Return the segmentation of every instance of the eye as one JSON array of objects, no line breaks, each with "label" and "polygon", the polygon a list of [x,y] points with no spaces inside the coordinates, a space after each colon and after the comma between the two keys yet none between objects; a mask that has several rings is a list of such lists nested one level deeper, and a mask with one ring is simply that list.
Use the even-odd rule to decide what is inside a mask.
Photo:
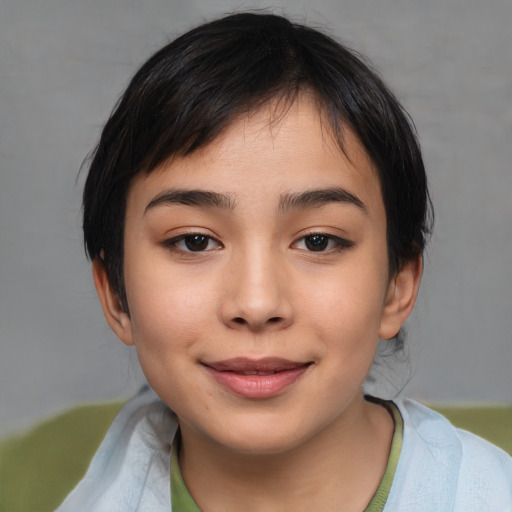
[{"label": "eye", "polygon": [[338,251],[352,247],[353,247],[354,243],[348,240],[331,235],[317,233],[319,234],[312,234],[301,238],[294,243],[294,247],[300,249],[312,252],[323,252]]},{"label": "eye", "polygon": [[188,234],[184,234],[164,242],[166,246],[174,250],[187,253],[194,252],[201,252],[219,249],[221,248],[221,243],[209,236],[199,233],[192,233]]}]

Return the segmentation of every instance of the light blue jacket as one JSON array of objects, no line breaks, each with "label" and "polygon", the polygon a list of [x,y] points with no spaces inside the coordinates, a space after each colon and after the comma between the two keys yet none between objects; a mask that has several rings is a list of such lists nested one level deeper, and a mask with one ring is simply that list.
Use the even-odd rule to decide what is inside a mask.
[{"label": "light blue jacket", "polygon": [[[441,415],[409,399],[398,399],[396,403],[403,417],[404,426],[402,451],[384,512],[512,512],[512,457],[493,445],[470,433],[455,428]],[[138,395],[124,406],[114,421],[93,459],[84,478],[56,512],[167,512],[171,511],[170,486],[170,452],[177,425],[176,416],[149,390]]]}]

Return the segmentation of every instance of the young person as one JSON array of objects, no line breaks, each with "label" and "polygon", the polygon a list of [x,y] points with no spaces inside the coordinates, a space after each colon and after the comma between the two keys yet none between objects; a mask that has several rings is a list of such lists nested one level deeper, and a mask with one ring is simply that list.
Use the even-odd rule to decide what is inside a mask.
[{"label": "young person", "polygon": [[58,510],[62,512],[172,511],[499,511],[512,510],[512,460],[507,454],[477,437],[454,428],[444,418],[407,398],[391,402],[363,395],[362,386],[372,364],[379,338],[400,341],[400,329],[414,307],[422,272],[422,254],[429,229],[429,198],[420,149],[408,117],[388,89],[359,57],[320,32],[273,15],[240,13],[200,26],[161,49],[137,72],[105,127],[93,158],[84,191],[84,230],[86,247],[93,263],[94,280],[107,322],[125,344],[134,345],[150,387],[127,404],[116,418],[83,480]]}]

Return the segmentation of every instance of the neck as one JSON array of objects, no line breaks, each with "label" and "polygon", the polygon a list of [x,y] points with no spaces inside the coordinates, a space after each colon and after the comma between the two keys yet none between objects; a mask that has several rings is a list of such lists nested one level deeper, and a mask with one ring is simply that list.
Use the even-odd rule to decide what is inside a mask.
[{"label": "neck", "polygon": [[[388,411],[380,405],[367,402],[361,397],[344,412],[343,417],[338,419],[314,436],[298,446],[278,454],[254,454],[238,453],[202,437],[182,426],[182,450],[180,454],[180,465],[185,482],[195,501],[203,512],[226,512],[243,510],[248,512],[273,511],[331,510],[362,511],[372,498],[385,471],[394,429],[393,421]],[[220,488],[223,492],[211,492]]]}]

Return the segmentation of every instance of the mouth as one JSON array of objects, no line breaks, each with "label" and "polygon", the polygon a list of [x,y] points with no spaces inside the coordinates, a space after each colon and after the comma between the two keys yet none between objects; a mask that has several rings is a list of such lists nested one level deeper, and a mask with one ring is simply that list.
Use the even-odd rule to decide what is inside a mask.
[{"label": "mouth", "polygon": [[280,394],[286,389],[297,382],[314,362],[299,362],[278,358],[267,358],[256,360],[245,358],[234,358],[215,362],[202,363],[211,376],[224,388],[237,395],[249,398],[257,399],[270,398]]}]

